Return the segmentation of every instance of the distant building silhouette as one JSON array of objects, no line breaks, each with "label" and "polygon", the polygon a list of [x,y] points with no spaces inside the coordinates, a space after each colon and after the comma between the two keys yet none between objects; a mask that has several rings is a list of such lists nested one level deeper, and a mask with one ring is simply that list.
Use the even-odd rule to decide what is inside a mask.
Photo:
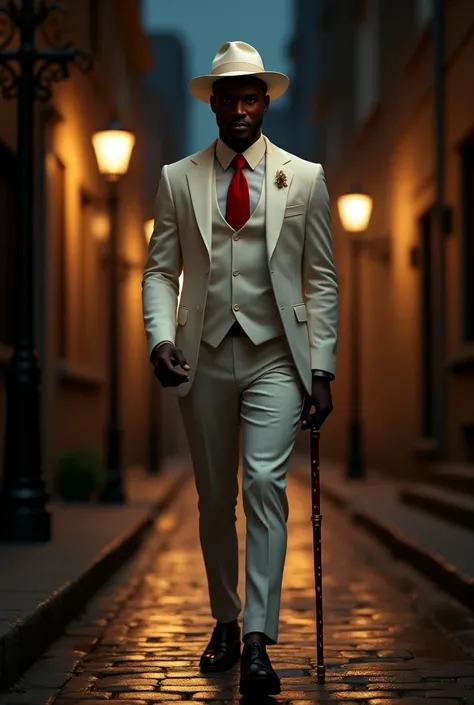
[{"label": "distant building silhouette", "polygon": [[293,36],[287,49],[292,65],[290,73],[291,83],[283,108],[278,103],[271,105],[264,124],[265,134],[280,147],[306,159],[314,160],[317,130],[315,119],[315,100],[317,87],[324,69],[322,58],[323,46],[321,38],[316,34],[324,4],[323,0],[294,0],[294,21]]},{"label": "distant building silhouette", "polygon": [[263,128],[263,133],[274,143],[282,149],[291,150],[292,145],[291,122],[291,117],[287,107],[278,108],[278,102],[275,105],[271,104],[268,112],[264,119]]},{"label": "distant building silhouette", "polygon": [[163,33],[149,34],[149,41],[152,57],[152,68],[143,78],[144,107],[143,114],[143,127],[147,137],[146,172],[146,208],[151,211],[162,166],[178,160],[187,154],[188,128],[188,104],[186,62],[185,48],[181,39],[177,35]]},{"label": "distant building silhouette", "polygon": [[317,33],[317,29],[324,4],[323,0],[294,0],[294,32],[288,51],[293,64],[291,75],[291,84],[289,90],[289,103],[287,109],[285,136],[286,144],[281,146],[303,158],[314,160],[317,129],[315,121],[315,103],[316,87],[323,68],[323,44],[321,38]]}]

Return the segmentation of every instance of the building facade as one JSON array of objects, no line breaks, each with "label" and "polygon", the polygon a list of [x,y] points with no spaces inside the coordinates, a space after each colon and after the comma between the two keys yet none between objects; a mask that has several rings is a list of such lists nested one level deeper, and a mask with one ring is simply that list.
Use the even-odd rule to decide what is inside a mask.
[{"label": "building facade", "polygon": [[[373,214],[364,237],[389,243],[388,261],[372,256],[368,247],[361,256],[360,357],[358,364],[361,386],[360,401],[367,465],[409,478],[421,461],[435,459],[458,463],[474,462],[474,327],[473,188],[474,100],[471,89],[474,52],[474,4],[468,0],[447,0],[442,4],[444,44],[441,71],[434,66],[439,36],[434,29],[434,0],[404,0],[395,4],[376,0],[341,0],[324,4],[314,37],[324,50],[324,71],[314,92],[319,135],[312,159],[323,163],[332,200],[335,250],[340,280],[341,306],[338,369],[334,390],[335,411],[324,435],[325,451],[338,460],[344,460],[351,402],[351,378],[354,366],[349,334],[354,312],[349,235],[343,229],[337,213],[337,197],[357,186],[373,198]],[[441,250],[437,246],[434,211],[440,184],[444,186],[444,200],[447,212]],[[436,110],[435,86],[441,86],[441,111]]]},{"label": "building facade", "polygon": [[[36,183],[35,244],[37,342],[42,374],[41,409],[44,472],[49,490],[54,488],[54,473],[60,455],[85,445],[92,446],[105,459],[107,408],[108,233],[107,186],[98,169],[91,139],[93,132],[105,128],[114,117],[135,134],[136,143],[128,172],[119,184],[119,247],[122,264],[119,300],[120,320],[120,343],[116,351],[121,365],[120,391],[124,437],[124,466],[143,465],[147,462],[149,414],[152,377],[147,358],[141,313],[141,276],[146,253],[144,230],[143,165],[145,150],[140,116],[142,107],[141,76],[150,66],[149,48],[141,27],[137,0],[69,0],[70,26],[75,47],[91,51],[96,63],[91,73],[82,76],[72,68],[69,80],[54,85],[52,100],[36,106]],[[16,166],[16,101],[0,100],[0,268],[0,429],[2,448],[5,423],[4,376],[13,345],[15,322],[14,266],[16,227],[15,203],[19,196],[13,176]]]}]

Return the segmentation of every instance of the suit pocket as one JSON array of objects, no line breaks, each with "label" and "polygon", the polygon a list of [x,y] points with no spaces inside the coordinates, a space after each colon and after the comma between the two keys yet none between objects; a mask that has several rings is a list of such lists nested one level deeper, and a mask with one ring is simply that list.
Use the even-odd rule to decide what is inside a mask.
[{"label": "suit pocket", "polygon": [[182,326],[186,325],[187,320],[188,316],[188,308],[183,306],[180,306],[178,310],[177,320],[178,324]]},{"label": "suit pocket", "polygon": [[305,213],[306,208],[304,203],[297,203],[291,204],[286,206],[284,217],[285,219],[288,218],[306,214]]},{"label": "suit pocket", "polygon": [[307,321],[307,315],[306,306],[303,302],[299,304],[293,306],[293,307],[295,314],[296,317],[299,323],[302,323]]}]

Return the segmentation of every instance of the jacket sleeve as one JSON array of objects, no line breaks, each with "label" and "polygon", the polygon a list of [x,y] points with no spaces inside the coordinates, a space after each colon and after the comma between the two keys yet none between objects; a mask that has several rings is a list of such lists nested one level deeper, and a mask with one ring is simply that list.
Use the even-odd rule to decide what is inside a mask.
[{"label": "jacket sleeve", "polygon": [[303,287],[306,303],[311,361],[311,369],[323,371],[335,375],[338,317],[338,286],[333,254],[329,198],[323,168],[317,164],[309,201],[305,229],[305,242],[303,258]]},{"label": "jacket sleeve", "polygon": [[179,278],[182,268],[182,258],[176,212],[166,164],[162,170],[157,195],[155,200],[154,227],[149,246],[149,255],[144,270],[142,282],[142,303],[144,323],[149,355],[158,344],[166,340],[174,343],[176,330],[176,312],[179,289]]}]

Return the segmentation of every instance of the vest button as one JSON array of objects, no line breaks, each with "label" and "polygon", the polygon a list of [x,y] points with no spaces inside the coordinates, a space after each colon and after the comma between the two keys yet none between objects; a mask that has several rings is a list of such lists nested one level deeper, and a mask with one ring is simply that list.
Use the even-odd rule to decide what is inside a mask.
[{"label": "vest button", "polygon": [[239,275],[240,274],[239,269],[238,271],[237,269],[233,271],[233,276],[235,277]]},{"label": "vest button", "polygon": [[233,307],[234,312],[235,311],[238,311],[240,308],[241,307],[237,304],[236,303]]}]

